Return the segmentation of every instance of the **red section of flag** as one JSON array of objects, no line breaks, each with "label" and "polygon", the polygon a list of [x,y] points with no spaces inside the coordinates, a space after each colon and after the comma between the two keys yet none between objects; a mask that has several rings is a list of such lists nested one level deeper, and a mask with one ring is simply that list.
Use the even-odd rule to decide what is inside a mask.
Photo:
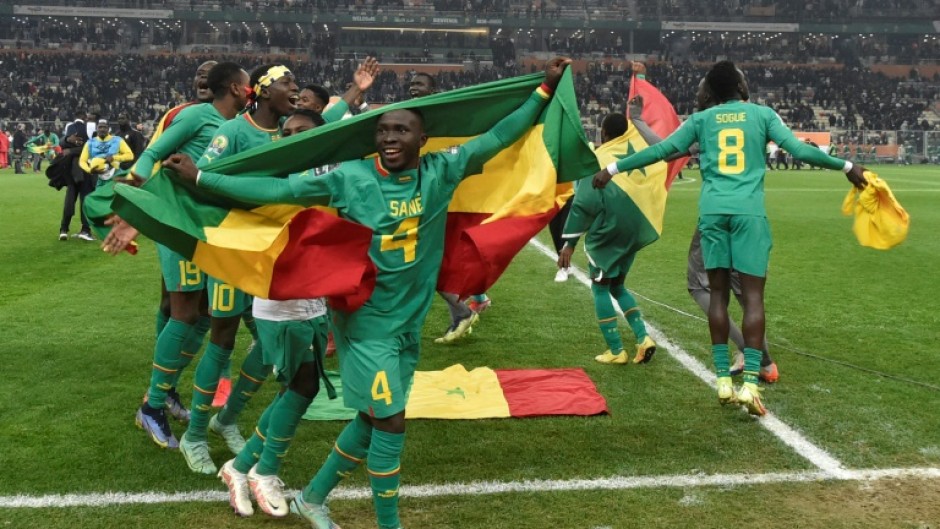
[{"label": "red section of flag", "polygon": [[487,224],[481,224],[491,214],[448,212],[445,239],[445,251],[437,286],[438,290],[457,294],[461,297],[484,293],[495,283],[514,257],[524,247],[527,242],[544,228],[558,211],[557,206],[548,211],[537,215],[504,218]]},{"label": "red section of flag", "polygon": [[593,382],[581,368],[566,368],[568,369],[516,370],[495,370],[509,408],[511,417],[526,417],[550,415],[568,415],[589,416],[609,413],[605,399],[598,392]]},{"label": "red section of flag", "polygon": [[[682,124],[672,104],[657,88],[647,81],[632,76],[628,101],[632,100],[637,95],[643,96],[643,103],[642,118],[656,134],[665,139]],[[669,162],[668,175],[666,181],[666,190],[670,189],[672,182],[688,161],[688,156]]]},{"label": "red section of flag", "polygon": [[316,292],[318,296],[328,297],[331,305],[334,309],[350,312],[357,309],[370,297],[375,286],[376,267],[368,256],[372,235],[371,229],[315,209],[308,209],[300,212],[290,221],[288,243],[275,262],[269,292],[270,299],[292,299],[304,292]]}]

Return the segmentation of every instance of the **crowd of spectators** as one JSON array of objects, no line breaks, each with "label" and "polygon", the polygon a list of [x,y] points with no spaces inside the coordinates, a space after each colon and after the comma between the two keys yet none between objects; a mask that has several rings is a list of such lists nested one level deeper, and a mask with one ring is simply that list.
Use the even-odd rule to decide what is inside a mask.
[{"label": "crowd of spectators", "polygon": [[766,19],[773,17],[775,21],[798,21],[868,19],[873,17],[904,18],[910,19],[935,16],[939,8],[936,0],[882,0],[875,2],[860,0],[579,0],[568,2],[557,0],[241,0],[231,3],[220,0],[30,0],[29,4],[61,5],[85,7],[114,7],[150,9],[222,10],[231,7],[252,12],[338,13],[358,10],[427,13],[430,9],[437,13],[547,18],[573,17],[578,18],[593,18],[614,13],[625,19],[673,19],[677,20]]},{"label": "crowd of spectators", "polygon": [[[0,120],[9,124],[14,121],[67,123],[79,108],[112,120],[125,113],[133,122],[154,121],[168,106],[189,99],[193,72],[206,55],[92,53],[0,51]],[[779,111],[792,127],[803,130],[831,129],[860,130],[921,130],[932,126],[921,117],[924,110],[940,101],[940,78],[922,79],[913,74],[909,80],[891,78],[864,68],[834,66],[743,65],[755,98]],[[586,72],[575,76],[576,91],[583,116],[590,124],[609,112],[623,112],[630,75],[621,62],[591,62]],[[322,83],[332,94],[342,94],[356,66],[355,60],[300,60],[286,56],[274,57],[247,55],[212,55],[212,59],[237,61],[249,69],[261,62],[280,61],[291,67],[301,84]],[[674,103],[680,116],[694,111],[694,95],[708,64],[685,62],[650,62],[648,77]],[[505,63],[437,74],[439,89],[447,90],[524,73],[512,58]],[[404,85],[408,77],[386,71],[376,80],[368,96],[372,102],[387,103],[408,98]]]}]

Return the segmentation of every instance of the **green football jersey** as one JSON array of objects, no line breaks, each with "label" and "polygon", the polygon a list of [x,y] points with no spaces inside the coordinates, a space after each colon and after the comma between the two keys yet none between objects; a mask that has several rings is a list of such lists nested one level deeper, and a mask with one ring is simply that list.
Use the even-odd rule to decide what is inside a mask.
[{"label": "green football jersey", "polygon": [[546,100],[536,92],[521,107],[498,123],[489,131],[462,145],[453,152],[435,152],[421,157],[418,169],[390,173],[382,167],[377,158],[345,162],[333,171],[317,177],[312,169],[283,179],[267,177],[230,177],[202,171],[197,185],[219,194],[250,203],[289,203],[307,206],[321,205],[335,208],[341,217],[371,228],[373,232],[369,254],[377,269],[376,287],[372,295],[362,307],[351,313],[335,312],[335,322],[345,336],[360,339],[386,338],[409,332],[420,332],[432,300],[443,256],[447,211],[455,189],[464,177],[481,173],[485,162],[513,143],[526,132],[544,107]]},{"label": "green football jersey", "polygon": [[369,254],[377,269],[376,288],[363,307],[351,313],[336,312],[335,321],[345,335],[356,338],[378,338],[419,331],[430,307],[443,255],[447,210],[455,189],[464,175],[462,165],[453,161],[454,156],[436,153],[422,157],[419,169],[390,173],[383,168],[377,158],[343,163],[338,169],[321,176],[301,173],[288,178],[294,195],[300,197],[329,197],[327,205],[337,209],[341,217],[371,228],[373,233]]},{"label": "green football jersey", "polygon": [[699,204],[699,215],[718,214],[740,214],[766,216],[764,201],[765,149],[768,141],[772,141],[797,158],[829,169],[843,169],[844,162],[798,140],[775,111],[767,107],[737,100],[732,100],[692,115],[672,134],[660,143],[619,161],[616,165],[621,172],[644,166],[678,152],[686,152],[693,143],[698,142],[700,147],[700,161],[703,181]]},{"label": "green football jersey", "polygon": [[153,173],[153,167],[158,163],[172,154],[179,152],[186,154],[194,160],[198,160],[203,154],[210,143],[216,131],[226,120],[211,103],[204,103],[189,106],[181,110],[160,136],[147,147],[131,170],[135,174],[148,179]]},{"label": "green football jersey", "polygon": [[642,218],[643,214],[636,205],[618,185],[609,185],[602,189],[597,189],[588,183],[578,186],[564,228],[562,237],[567,240],[576,239],[585,235],[585,249],[591,264],[604,272],[605,277],[614,277],[626,274],[633,257],[644,246],[639,242],[638,218]]},{"label": "green football jersey", "polygon": [[269,129],[264,129],[254,122],[250,114],[246,112],[222,124],[216,131],[210,143],[198,160],[197,166],[201,168],[212,162],[250,149],[258,146],[266,145],[281,138],[281,128]]}]

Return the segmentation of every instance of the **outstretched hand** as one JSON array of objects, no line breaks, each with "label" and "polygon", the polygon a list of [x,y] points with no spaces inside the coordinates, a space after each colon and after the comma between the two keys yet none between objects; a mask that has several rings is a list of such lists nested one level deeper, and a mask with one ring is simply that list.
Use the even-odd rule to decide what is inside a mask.
[{"label": "outstretched hand", "polygon": [[132,243],[139,234],[138,230],[116,215],[112,215],[103,223],[112,228],[102,243],[102,249],[111,255],[117,255],[126,249],[128,245]]},{"label": "outstretched hand", "polygon": [[380,70],[378,61],[373,57],[367,57],[363,63],[358,68],[354,74],[353,79],[354,84],[359,90],[363,92],[369,89],[372,85]]},{"label": "outstretched hand", "polygon": [[858,189],[860,190],[864,189],[868,182],[863,174],[869,170],[858,164],[854,164],[851,170],[846,175],[847,179]]},{"label": "outstretched hand", "polygon": [[573,61],[569,58],[560,56],[549,60],[545,63],[545,83],[553,92],[557,87],[565,69]]},{"label": "outstretched hand", "polygon": [[179,153],[172,155],[162,162],[163,167],[172,170],[179,176],[181,180],[194,184],[196,183],[199,171],[192,159],[188,155]]}]

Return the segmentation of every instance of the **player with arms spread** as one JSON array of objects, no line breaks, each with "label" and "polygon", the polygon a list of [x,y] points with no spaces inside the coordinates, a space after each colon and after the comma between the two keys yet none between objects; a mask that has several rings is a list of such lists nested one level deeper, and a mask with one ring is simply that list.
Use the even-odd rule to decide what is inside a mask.
[{"label": "player with arms spread", "polygon": [[202,188],[248,203],[292,203],[306,206],[325,205],[338,209],[340,216],[373,229],[373,241],[369,253],[378,270],[375,289],[369,300],[355,312],[336,311],[334,320],[346,405],[360,412],[341,433],[329,457],[308,486],[293,502],[293,509],[319,529],[336,528],[325,507],[326,498],[341,479],[366,459],[379,528],[400,529],[398,502],[400,459],[404,442],[406,395],[419,357],[421,329],[430,306],[442,260],[447,209],[458,183],[468,176],[480,173],[484,163],[524,134],[534,122],[555,89],[569,60],[557,57],[546,64],[546,81],[524,104],[487,132],[461,146],[456,153],[440,152],[420,156],[420,148],[427,142],[422,115],[414,110],[392,110],[379,117],[374,135],[378,158],[347,162],[324,176],[292,175],[288,180],[263,177],[229,177],[199,171],[186,156],[171,156],[166,165]]},{"label": "player with arms spread", "polygon": [[[709,70],[705,81],[718,103],[710,109],[693,114],[680,128],[661,142],[612,164],[595,175],[593,182],[596,187],[604,187],[615,174],[645,166],[677,153],[686,152],[693,143],[699,142],[703,183],[699,203],[699,226],[705,266],[712,291],[708,315],[712,344],[718,378],[719,401],[743,403],[752,415],[766,414],[757,387],[765,330],[764,289],[771,245],[771,236],[764,203],[764,150],[768,141],[773,141],[796,157],[826,168],[843,170],[854,186],[864,187],[863,167],[825,154],[800,142],[772,109],[747,102],[748,88],[743,73],[729,61],[720,61]],[[744,300],[743,331],[746,345],[744,385],[736,397],[732,386],[728,363],[730,272],[732,268],[739,270]]]}]

